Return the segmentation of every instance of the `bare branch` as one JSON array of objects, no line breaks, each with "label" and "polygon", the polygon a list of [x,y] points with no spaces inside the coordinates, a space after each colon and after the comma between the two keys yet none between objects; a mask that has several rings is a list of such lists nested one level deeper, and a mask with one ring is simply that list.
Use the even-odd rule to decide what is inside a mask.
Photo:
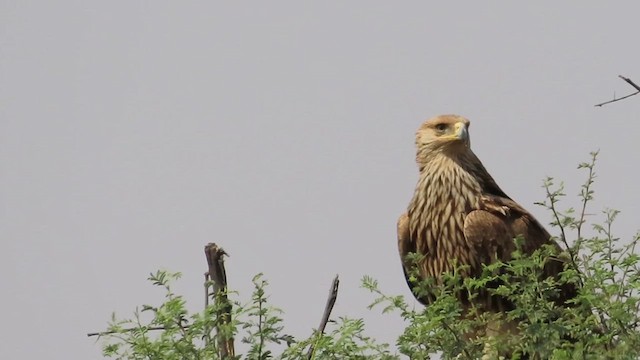
[{"label": "bare branch", "polygon": [[621,75],[618,76],[637,90],[637,91],[628,95],[624,96],[620,98],[615,98],[615,95],[613,100],[607,101],[599,104],[593,105],[597,107],[601,107],[604,105],[622,100],[638,94],[640,93],[640,86],[635,83],[629,78],[628,78]]},{"label": "bare branch", "polygon": [[637,90],[640,92],[640,86],[639,86],[636,84],[630,79],[621,75],[619,75],[619,77],[628,83],[632,86]]},{"label": "bare branch", "polygon": [[[115,331],[95,332],[91,333],[87,333],[87,337],[100,336],[108,335],[112,334],[124,332],[129,332],[140,329],[140,327],[136,327],[134,328],[128,328],[122,329]],[[158,326],[156,327],[147,327],[146,329],[150,331],[161,330],[166,330],[166,326]],[[186,325],[185,328],[189,328],[189,325]]]},{"label": "bare branch", "polygon": [[[340,276],[336,275],[332,283],[329,293],[322,319],[319,327],[316,333],[317,337],[321,336],[324,332],[329,319],[331,313],[337,299],[339,284],[339,277]],[[315,348],[312,343],[309,349],[307,355],[309,360],[311,360],[313,356]]]},{"label": "bare branch", "polygon": [[[211,280],[213,289],[213,300],[217,303],[220,310],[218,314],[219,324],[226,325],[231,322],[231,304],[228,299],[227,294],[227,282],[226,273],[224,265],[224,257],[229,255],[220,247],[214,243],[210,243],[205,246],[205,251],[208,267],[208,275]],[[220,355],[221,359],[231,358],[235,356],[234,341],[233,337],[224,335],[224,332],[217,329]]]}]

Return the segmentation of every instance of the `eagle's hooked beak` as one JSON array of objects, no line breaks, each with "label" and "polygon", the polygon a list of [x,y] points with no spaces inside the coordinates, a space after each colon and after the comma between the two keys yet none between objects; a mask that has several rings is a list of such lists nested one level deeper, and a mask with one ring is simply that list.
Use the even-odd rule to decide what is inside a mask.
[{"label": "eagle's hooked beak", "polygon": [[459,122],[454,125],[455,135],[454,135],[457,139],[462,140],[466,142],[469,138],[469,136],[466,123],[461,122]]}]

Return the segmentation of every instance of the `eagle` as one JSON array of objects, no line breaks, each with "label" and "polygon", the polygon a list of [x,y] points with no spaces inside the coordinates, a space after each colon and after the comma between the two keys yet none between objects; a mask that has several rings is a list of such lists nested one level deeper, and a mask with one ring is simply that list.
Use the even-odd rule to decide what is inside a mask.
[{"label": "eagle", "polygon": [[[407,282],[412,289],[415,284],[414,267],[421,278],[442,279],[443,273],[454,271],[459,266],[466,266],[465,276],[479,276],[484,266],[499,261],[509,261],[516,247],[514,238],[521,236],[523,240],[522,251],[529,254],[546,244],[553,246],[560,252],[561,248],[539,222],[526,210],[507,195],[497,184],[470,147],[469,120],[459,115],[440,115],[426,121],[418,128],[415,141],[417,149],[416,160],[419,170],[419,178],[406,212],[399,217],[397,225],[398,248]],[[459,295],[463,310],[471,304],[486,311],[501,312],[511,310],[514,306],[506,299],[485,293],[471,299],[463,293]],[[565,269],[566,259],[559,256],[548,259],[543,271],[545,276],[556,276]],[[562,303],[576,295],[575,287],[565,284],[559,291],[557,302]],[[434,300],[432,295],[415,296],[426,306]],[[406,258],[409,253],[421,254],[417,263]]]}]

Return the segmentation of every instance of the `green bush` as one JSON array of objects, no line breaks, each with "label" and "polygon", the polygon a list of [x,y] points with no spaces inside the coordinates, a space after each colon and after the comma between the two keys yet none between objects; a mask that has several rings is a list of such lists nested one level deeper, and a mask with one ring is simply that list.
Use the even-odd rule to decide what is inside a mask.
[{"label": "green bush", "polygon": [[[382,308],[382,312],[399,316],[407,323],[404,332],[397,340],[395,349],[365,335],[364,320],[341,317],[330,323],[324,334],[311,334],[306,338],[296,338],[284,332],[280,310],[269,304],[266,294],[267,283],[260,274],[253,279],[254,289],[250,302],[244,304],[233,299],[232,322],[221,321],[221,306],[218,301],[206,306],[202,312],[190,314],[183,297],[172,292],[171,284],[180,275],[159,271],[148,278],[152,283],[165,289],[165,300],[158,306],[143,305],[131,319],[119,320],[114,316],[106,332],[100,335],[104,340],[103,355],[119,359],[219,359],[219,340],[239,337],[248,349],[244,355],[235,355],[235,359],[399,359],[403,354],[412,359],[429,359],[437,354],[445,359],[465,359],[494,358],[503,353],[511,354],[512,358],[547,359],[635,359],[640,357],[639,306],[640,258],[634,251],[640,235],[625,243],[613,235],[612,228],[618,211],[605,209],[603,224],[587,224],[586,210],[593,197],[594,170],[597,153],[592,153],[591,161],[578,165],[589,174],[581,188],[579,209],[559,210],[559,201],[565,196],[563,185],[556,186],[552,178],[545,179],[546,200],[538,204],[547,208],[553,219],[552,226],[558,234],[557,241],[564,245],[568,266],[558,279],[541,277],[545,262],[556,254],[552,248],[542,248],[528,257],[521,252],[519,239],[514,239],[517,248],[511,261],[486,265],[482,276],[475,278],[463,278],[458,271],[445,275],[443,283],[438,286],[431,278],[420,281],[414,290],[417,294],[434,293],[436,299],[430,306],[416,308],[408,304],[404,297],[385,295],[374,279],[364,276],[362,284],[376,296],[370,308]],[[474,297],[478,288],[508,298],[515,304],[514,309],[500,314],[487,313],[473,308],[468,316],[464,316],[456,295],[463,291]],[[497,324],[505,321],[516,322],[519,330],[499,339],[488,336],[465,336],[473,330],[490,323]],[[560,306],[552,300],[559,287],[567,283],[573,283],[580,290],[569,306]],[[584,235],[589,226],[593,235]]]}]

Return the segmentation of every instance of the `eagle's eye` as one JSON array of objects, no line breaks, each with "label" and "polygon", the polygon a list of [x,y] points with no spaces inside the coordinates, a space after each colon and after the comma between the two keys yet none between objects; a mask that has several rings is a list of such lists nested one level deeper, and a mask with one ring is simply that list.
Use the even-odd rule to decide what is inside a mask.
[{"label": "eagle's eye", "polygon": [[442,123],[435,125],[435,129],[439,132],[444,132],[446,130],[447,126],[446,124]]}]

